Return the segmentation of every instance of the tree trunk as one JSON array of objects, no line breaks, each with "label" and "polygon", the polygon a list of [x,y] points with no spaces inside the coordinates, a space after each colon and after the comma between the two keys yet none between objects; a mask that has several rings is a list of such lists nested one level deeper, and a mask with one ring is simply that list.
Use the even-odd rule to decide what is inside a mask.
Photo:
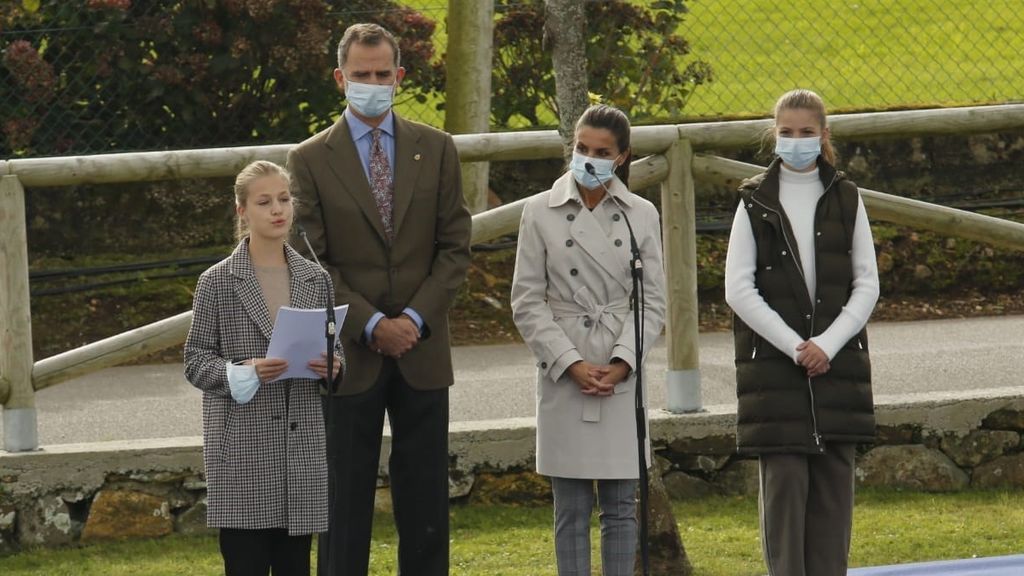
[{"label": "tree trunk", "polygon": [[544,45],[551,50],[556,84],[556,101],[559,120],[559,130],[563,143],[563,155],[567,161],[571,157],[575,123],[589,104],[587,77],[587,63],[585,45],[585,32],[586,22],[584,10],[584,0],[545,0]]},{"label": "tree trunk", "polygon": [[[649,527],[649,567],[651,576],[689,576],[694,572],[685,550],[671,506],[671,502],[662,479],[668,467],[655,456],[655,463],[650,469],[650,491],[648,503]],[[642,560],[638,549],[634,572],[635,576],[643,576]]]}]

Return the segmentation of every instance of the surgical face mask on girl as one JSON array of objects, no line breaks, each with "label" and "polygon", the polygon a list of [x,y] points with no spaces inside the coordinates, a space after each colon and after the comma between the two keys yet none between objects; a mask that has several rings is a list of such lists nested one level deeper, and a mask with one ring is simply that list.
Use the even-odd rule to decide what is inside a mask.
[{"label": "surgical face mask on girl", "polygon": [[394,84],[383,85],[359,83],[346,79],[345,84],[345,95],[348,102],[358,112],[363,116],[369,118],[375,118],[384,115],[393,105]]},{"label": "surgical face mask on girl", "polygon": [[790,167],[797,170],[802,170],[810,167],[821,153],[821,140],[820,136],[796,138],[777,136],[776,141],[775,153]]},{"label": "surgical face mask on girl", "polygon": [[[614,176],[615,167],[615,159],[604,159],[589,157],[578,152],[574,151],[569,167],[577,183],[588,189],[593,189],[598,188],[601,184],[606,183]],[[593,166],[595,175],[590,174],[586,169],[587,162]]]}]

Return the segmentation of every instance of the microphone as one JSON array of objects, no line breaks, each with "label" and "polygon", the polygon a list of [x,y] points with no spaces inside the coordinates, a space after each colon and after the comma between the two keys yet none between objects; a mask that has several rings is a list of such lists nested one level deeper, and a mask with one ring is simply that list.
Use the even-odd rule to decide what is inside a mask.
[{"label": "microphone", "polygon": [[[338,375],[332,379],[336,330],[336,318],[334,308],[334,297],[333,290],[328,289],[327,294],[326,321],[325,335],[327,350],[327,378],[325,378],[324,387],[328,393],[325,428],[325,445],[328,461],[328,470],[329,484],[333,484],[335,473],[335,446],[334,421],[335,403],[330,395],[336,393],[343,371],[339,370]],[[301,224],[295,223],[295,227],[317,265],[329,276],[329,272],[321,264],[308,239],[307,233]],[[329,541],[322,556],[318,555],[318,563],[321,558],[326,558],[327,571],[334,571],[334,547]],[[328,518],[328,534],[335,533],[335,513],[332,505]],[[324,538],[319,540],[324,543]],[[333,540],[328,536],[327,540]]]},{"label": "microphone", "polygon": [[[333,371],[334,350],[334,344],[336,333],[336,317],[334,309],[334,295],[332,290],[327,290],[326,324],[325,335],[327,342],[327,361],[328,375],[327,380],[329,392],[333,393],[336,389],[338,382],[338,378],[331,379],[331,375]],[[302,225],[296,223],[295,225],[299,235],[302,239],[317,265],[329,276],[329,274],[320,262],[308,239],[307,233]],[[341,372],[338,373],[340,378]]]},{"label": "microphone", "polygon": [[620,210],[626,224],[630,238],[631,256],[630,266],[633,288],[631,299],[634,321],[634,337],[636,356],[635,418],[637,430],[637,436],[640,491],[640,519],[639,523],[642,572],[645,576],[649,574],[648,520],[649,482],[645,449],[646,439],[646,410],[643,391],[643,371],[642,367],[644,346],[645,302],[643,275],[643,266],[636,238],[625,208],[596,174],[596,170],[592,163],[588,162],[584,164],[585,171],[595,179]]},{"label": "microphone", "polygon": [[643,265],[635,235],[629,219],[624,208],[620,202],[609,190],[602,180],[597,177],[595,168],[591,162],[585,162],[584,167],[586,172],[595,178],[598,183],[619,209],[625,221],[628,230],[632,257],[630,263],[630,270],[642,280],[643,274]]}]

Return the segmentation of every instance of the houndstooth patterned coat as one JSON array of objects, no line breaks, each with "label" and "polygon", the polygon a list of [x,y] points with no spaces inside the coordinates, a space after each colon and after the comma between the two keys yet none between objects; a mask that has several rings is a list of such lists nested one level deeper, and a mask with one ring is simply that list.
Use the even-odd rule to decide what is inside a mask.
[{"label": "houndstooth patterned coat", "polygon": [[[262,384],[251,401],[241,406],[231,397],[224,363],[265,356],[273,327],[250,258],[247,239],[242,241],[230,256],[201,274],[194,296],[193,319],[184,350],[186,379],[203,392],[203,430],[208,512],[207,520],[209,527],[247,529],[286,528],[290,535],[318,533],[327,530],[327,469],[324,425],[317,379],[293,379]],[[327,295],[332,288],[327,273],[286,245],[285,250],[289,270],[290,306],[301,308],[319,308],[327,306]]]}]

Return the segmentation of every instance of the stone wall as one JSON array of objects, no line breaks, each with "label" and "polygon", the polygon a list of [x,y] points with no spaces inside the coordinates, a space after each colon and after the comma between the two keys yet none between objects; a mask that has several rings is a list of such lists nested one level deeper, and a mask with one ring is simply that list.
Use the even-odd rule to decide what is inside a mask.
[{"label": "stone wall", "polygon": [[[0,553],[28,545],[56,545],[111,538],[152,537],[173,533],[205,533],[205,487],[199,438],[172,439],[54,446],[36,453],[0,454]],[[950,491],[978,488],[1024,489],[1024,453],[1020,436],[1024,431],[1024,387],[994,390],[877,398],[878,442],[860,449],[857,466],[858,485],[926,491]],[[756,460],[734,455],[734,406],[724,404],[690,416],[653,412],[650,426],[659,471],[670,494],[677,498],[697,498],[712,494],[756,494],[758,484]],[[450,438],[450,498],[475,503],[546,503],[550,497],[548,481],[532,472],[535,449],[533,419],[523,418],[498,421],[453,423]],[[388,509],[386,465],[380,467],[378,509]],[[390,449],[386,440],[383,455]]]}]

